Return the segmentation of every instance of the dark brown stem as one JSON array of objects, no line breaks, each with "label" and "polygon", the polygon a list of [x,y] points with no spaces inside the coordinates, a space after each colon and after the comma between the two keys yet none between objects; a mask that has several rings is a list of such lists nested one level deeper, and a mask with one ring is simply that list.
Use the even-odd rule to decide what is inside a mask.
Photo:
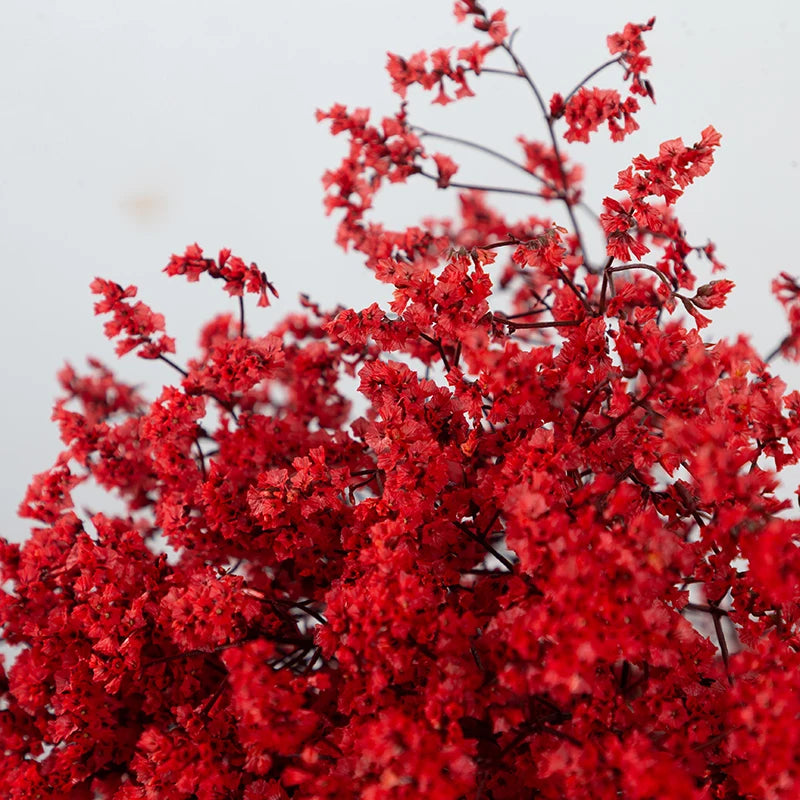
[{"label": "dark brown stem", "polygon": [[[162,354],[159,354],[157,358],[167,364],[182,375],[185,379],[189,377],[189,373],[173,361]],[[221,400],[212,394],[208,394],[213,399],[224,409],[230,413],[234,421],[238,423],[238,417],[232,404],[226,402]]]},{"label": "dark brown stem", "polygon": [[576,236],[583,259],[583,266],[590,272],[597,271],[590,265],[580,229],[572,205],[566,195],[568,183],[566,174],[552,120],[542,96],[527,70],[514,52],[510,42],[502,45],[512,60],[520,75],[528,84],[535,97],[547,126],[556,162],[558,166],[563,190],[559,195],[564,203]]},{"label": "dark brown stem", "polygon": [[484,528],[481,534],[484,539],[491,534],[492,529],[500,517],[501,513],[499,509],[494,512],[489,522]]},{"label": "dark brown stem", "polygon": [[791,337],[786,337],[764,358],[765,364],[770,362],[779,355],[780,355],[783,349],[789,341]]},{"label": "dark brown stem", "polygon": [[207,480],[207,474],[205,462],[205,455],[203,452],[198,438],[195,438],[194,442],[196,446],[198,452],[199,460],[199,466],[203,481]]},{"label": "dark brown stem", "polygon": [[[482,67],[480,71],[480,75],[486,73],[503,75],[517,78],[521,77],[518,72],[513,71],[509,70],[505,70],[496,68],[488,68]],[[476,75],[479,73],[475,73]]]},{"label": "dark brown stem", "polygon": [[558,268],[558,273],[561,278],[573,292],[580,301],[586,311],[591,314],[594,314],[594,310],[591,306],[586,298],[580,291],[566,272],[562,269]]},{"label": "dark brown stem", "polygon": [[306,656],[310,652],[314,649],[311,645],[302,646],[288,654],[280,657],[269,662],[271,667],[277,671],[283,669],[290,669]]},{"label": "dark brown stem", "polygon": [[207,718],[211,710],[222,694],[228,683],[228,675],[226,674],[220,682],[216,689],[202,709],[199,716]]},{"label": "dark brown stem", "polygon": [[540,730],[544,733],[548,733],[553,736],[569,742],[577,747],[582,747],[584,744],[574,737],[562,731],[556,729],[547,725],[541,725]]},{"label": "dark brown stem", "polygon": [[185,378],[189,376],[188,372],[182,368],[176,363],[166,356],[162,354],[159,354],[158,359],[162,361],[181,374]]},{"label": "dark brown stem", "polygon": [[326,618],[308,606],[308,604],[302,601],[285,601],[273,598],[269,602],[279,604],[291,608],[298,608],[321,623],[326,625],[327,621]]},{"label": "dark brown stem", "polygon": [[716,606],[693,603],[694,602],[687,602],[684,608],[691,611],[707,613],[713,616],[721,617],[722,616],[729,616],[727,611]]},{"label": "dark brown stem", "polygon": [[449,372],[450,368],[450,364],[443,347],[441,340],[432,337],[420,332],[420,337],[437,347],[439,353],[443,363],[446,372]]},{"label": "dark brown stem", "polygon": [[603,269],[603,276],[601,290],[601,294],[599,310],[601,315],[605,315],[606,300],[606,296],[609,284],[609,274],[608,270],[613,262],[613,257],[609,257]]},{"label": "dark brown stem", "polygon": [[[450,187],[476,191],[489,192],[533,197],[541,199],[554,199],[544,194],[527,190],[496,186],[472,184],[450,181],[445,189]],[[432,174],[421,170],[416,173],[433,181],[438,183],[438,177]]]},{"label": "dark brown stem", "polygon": [[712,618],[716,636],[718,641],[725,670],[729,684],[733,685],[733,679],[730,673],[729,666],[729,651],[725,637],[720,614],[712,613]]},{"label": "dark brown stem", "polygon": [[515,238],[504,240],[497,242],[492,243],[485,245],[483,245],[479,248],[484,250],[493,249],[508,246],[516,246],[522,243],[521,241]]},{"label": "dark brown stem", "polygon": [[[569,287],[581,302],[587,312],[594,313],[594,311],[587,300],[577,287],[572,280],[562,269],[558,269],[558,273],[560,277]],[[502,246],[521,245],[525,245],[534,240],[520,240],[513,236],[512,238],[498,242],[492,243],[480,249],[491,249],[498,248]]]},{"label": "dark brown stem", "polygon": [[697,744],[691,748],[695,751],[699,751],[715,745],[725,740],[729,736],[732,731],[725,731],[710,738],[704,742]]},{"label": "dark brown stem", "polygon": [[644,395],[632,403],[629,408],[602,428],[598,430],[582,443],[580,447],[586,447],[600,438],[609,431],[616,428],[619,424],[637,409],[645,404],[647,400],[654,391],[652,386]]},{"label": "dark brown stem", "polygon": [[517,319],[528,316],[534,316],[538,314],[544,313],[550,309],[546,307],[541,307],[543,308],[534,309],[524,312],[520,312],[516,314],[503,314],[503,318],[507,320],[512,320]]},{"label": "dark brown stem", "polygon": [[497,322],[505,324],[512,329],[538,329],[552,327],[572,327],[580,325],[582,321],[577,320],[549,321],[526,323],[515,322],[494,312],[493,317]]},{"label": "dark brown stem", "polygon": [[186,658],[201,656],[205,657],[253,641],[255,637],[249,637],[237,641],[218,646],[209,651],[196,649],[177,653],[152,659],[140,665],[143,669],[156,664],[163,663]]},{"label": "dark brown stem", "polygon": [[513,563],[498,551],[481,536],[472,531],[464,523],[456,522],[455,525],[471,539],[479,544],[483,547],[503,565],[509,572],[513,572]]},{"label": "dark brown stem", "polygon": [[610,59],[595,69],[583,78],[569,93],[563,100],[564,106],[566,106],[570,99],[590,80],[608,67],[616,63],[621,63],[621,56],[617,56],[616,58]]},{"label": "dark brown stem", "polygon": [[661,270],[654,266],[647,264],[638,262],[614,267],[606,267],[606,272],[613,273],[633,270],[636,269],[644,269],[652,272],[658,276],[672,292],[673,287],[671,282]]},{"label": "dark brown stem", "polygon": [[597,385],[590,393],[587,399],[583,404],[579,411],[578,415],[573,426],[571,434],[574,437],[578,430],[582,421],[595,399],[599,392],[603,390],[608,384],[608,379],[606,378]]},{"label": "dark brown stem", "polygon": [[531,171],[521,163],[487,146],[458,137],[434,132],[415,126],[411,126],[411,129],[417,132],[423,137],[434,138],[454,143],[482,152],[499,160],[535,179],[557,194],[559,193],[558,187]]}]

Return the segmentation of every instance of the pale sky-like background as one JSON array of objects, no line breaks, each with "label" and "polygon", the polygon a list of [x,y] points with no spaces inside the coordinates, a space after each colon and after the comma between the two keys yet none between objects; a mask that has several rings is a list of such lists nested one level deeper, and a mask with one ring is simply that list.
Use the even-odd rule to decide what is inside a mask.
[{"label": "pale sky-like background", "polygon": [[[189,284],[160,272],[171,255],[195,240],[213,256],[222,245],[261,266],[280,290],[281,300],[266,312],[249,307],[251,330],[265,328],[297,305],[298,292],[308,292],[325,307],[340,303],[358,308],[386,295],[354,255],[345,255],[332,243],[335,221],[322,215],[320,175],[339,162],[345,143],[314,122],[314,109],[337,103],[372,107],[377,119],[398,108],[384,69],[387,49],[407,56],[420,49],[470,44],[479,36],[468,24],[456,25],[450,0],[285,0],[139,0],[125,3],[106,0],[5,0],[0,35],[0,201],[2,380],[0,398],[0,535],[20,540],[30,525],[14,515],[30,476],[49,467],[61,446],[49,413],[57,390],[55,374],[67,359],[79,369],[90,353],[115,366],[122,377],[145,384],[150,398],[175,377],[165,365],[129,356],[118,363],[93,311],[88,285],[96,275],[139,286],[140,298],[167,316],[168,332],[178,338],[180,360],[192,354],[199,324],[218,311],[236,309],[214,281]],[[769,281],[782,270],[800,274],[797,260],[799,153],[800,6],[787,0],[744,2],[564,0],[554,3],[507,0],[510,27],[520,27],[515,48],[545,95],[568,90],[607,57],[605,35],[655,14],[658,22],[647,36],[657,105],[643,104],[641,130],[621,144],[611,144],[606,133],[564,149],[587,170],[585,199],[597,209],[633,155],[655,155],[660,141],[680,136],[690,145],[710,123],[724,135],[712,173],[689,188],[676,209],[693,242],[715,241],[737,289],[709,336],[748,332],[766,353],[786,331],[782,313],[769,294]],[[544,127],[522,81],[488,75],[470,82],[478,96],[441,109],[423,92],[410,93],[412,120],[429,128],[472,138],[516,156],[515,137],[544,138]],[[378,208],[393,225],[410,224],[429,214],[447,214],[455,208],[455,195],[420,179],[392,189]],[[491,161],[441,145],[462,164],[459,180],[524,186],[524,176],[500,169]],[[497,206],[525,213],[546,213],[540,204],[498,199]],[[595,80],[598,86],[621,88],[617,69]],[[489,65],[507,67],[502,53],[496,53]],[[800,388],[800,374],[786,368],[786,375]]]}]

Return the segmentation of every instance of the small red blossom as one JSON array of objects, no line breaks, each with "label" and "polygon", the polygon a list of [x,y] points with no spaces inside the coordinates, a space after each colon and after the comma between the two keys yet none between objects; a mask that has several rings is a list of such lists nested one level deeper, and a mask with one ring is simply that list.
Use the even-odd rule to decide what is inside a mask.
[{"label": "small red blossom", "polygon": [[654,102],[654,94],[651,86],[647,80],[642,77],[651,64],[650,58],[643,55],[645,46],[642,34],[651,30],[655,22],[655,17],[651,17],[646,23],[640,24],[627,23],[622,32],[616,33],[606,38],[609,51],[612,55],[620,54],[621,62],[626,70],[624,79],[631,81],[630,93],[651,97]]},{"label": "small red blossom", "polygon": [[529,266],[538,267],[546,271],[546,274],[551,274],[562,266],[564,262],[564,248],[561,242],[561,234],[567,230],[555,226],[543,234],[527,242],[521,244],[517,247],[512,256],[513,261],[521,266]]},{"label": "small red blossom", "polygon": [[580,198],[582,190],[583,170],[579,165],[570,164],[564,154],[557,155],[551,146],[535,141],[528,140],[521,136],[516,139],[523,149],[525,154],[525,168],[531,173],[540,179],[543,185],[543,195],[556,197],[561,193],[567,196],[570,203],[576,203]]},{"label": "small red blossom", "polygon": [[800,360],[800,281],[783,271],[778,278],[773,280],[771,286],[772,292],[782,305],[787,316],[790,328],[789,332],[780,345],[780,350],[784,356],[793,360]]},{"label": "small red blossom", "polygon": [[715,280],[698,288],[695,295],[691,300],[696,307],[707,310],[724,306],[727,296],[734,287],[734,283],[729,280]]},{"label": "small red blossom", "polygon": [[456,0],[454,7],[454,14],[458,22],[464,21],[469,16],[473,17],[473,27],[478,30],[488,32],[495,45],[501,45],[508,34],[506,23],[506,12],[502,9],[488,14],[480,4],[474,0]]},{"label": "small red blossom", "polygon": [[[426,51],[420,51],[407,59],[392,53],[388,54],[387,70],[392,80],[392,88],[401,98],[405,99],[409,87],[416,84],[428,91],[438,86],[438,94],[432,103],[445,105],[453,100],[445,93],[445,79],[455,86],[455,98],[474,96],[466,80],[466,71],[472,71],[479,75],[486,54],[492,48],[482,47],[477,43],[468,48],[462,48],[457,51],[458,61],[453,65],[451,58],[451,48],[444,48],[432,51],[429,56]],[[428,68],[429,59],[431,63]]]},{"label": "small red blossom", "polygon": [[550,115],[553,120],[558,119],[564,115],[565,109],[565,102],[563,96],[559,93],[554,93],[551,98],[549,103]]},{"label": "small red blossom", "polygon": [[625,69],[624,80],[630,80],[630,95],[623,100],[618,91],[612,89],[586,88],[582,83],[564,100],[560,94],[554,94],[550,102],[550,119],[555,120],[564,117],[568,124],[564,137],[568,142],[577,141],[588,142],[590,135],[603,124],[607,124],[613,141],[620,141],[640,127],[634,116],[641,109],[635,95],[647,96],[655,103],[653,87],[643,76],[651,64],[650,58],[643,55],[645,47],[641,34],[652,29],[656,18],[651,18],[645,25],[627,24],[624,31],[608,37],[607,42],[612,55],[620,54],[617,60]]},{"label": "small red blossom", "polygon": [[590,90],[581,87],[565,105],[562,113],[569,127],[563,137],[569,142],[577,141],[588,142],[590,134],[598,129],[602,124],[607,123],[613,141],[621,141],[627,135],[638,129],[639,125],[635,120],[633,115],[640,108],[634,97],[622,101],[618,92],[614,90],[603,90],[595,88]]},{"label": "small red blossom", "polygon": [[432,156],[436,164],[438,172],[437,185],[440,188],[446,188],[449,184],[451,179],[458,169],[458,165],[449,157],[439,153],[437,153]]},{"label": "small red blossom", "polygon": [[137,349],[139,357],[146,359],[154,359],[162,357],[164,353],[175,353],[175,341],[162,333],[156,338],[156,334],[165,331],[165,323],[163,315],[154,313],[149,306],[141,302],[131,303],[127,300],[136,296],[138,290],[132,285],[124,289],[118,284],[97,277],[90,286],[93,293],[102,295],[104,299],[94,304],[95,314],[112,314],[112,318],[104,324],[104,331],[109,340],[124,334],[115,347],[118,356]]}]

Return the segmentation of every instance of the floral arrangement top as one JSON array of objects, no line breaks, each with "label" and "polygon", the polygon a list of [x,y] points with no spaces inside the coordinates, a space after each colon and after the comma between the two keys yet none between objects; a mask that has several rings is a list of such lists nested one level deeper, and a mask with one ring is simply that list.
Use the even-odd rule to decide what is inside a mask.
[{"label": "floral arrangement top", "polygon": [[[636,131],[640,103],[654,100],[645,43],[654,19],[607,37],[611,58],[572,89],[546,99],[518,53],[504,13],[459,0],[455,15],[480,31],[476,44],[388,58],[388,73],[402,102],[396,114],[372,123],[369,111],[336,105],[316,115],[347,140],[346,156],[324,176],[326,209],[339,217],[337,242],[359,253],[377,280],[394,287],[389,307],[323,310],[310,300],[263,334],[245,316],[247,294],[266,307],[277,293],[264,272],[226,251],[211,259],[196,244],[170,259],[166,274],[220,281],[239,306],[202,326],[197,357],[179,365],[162,316],[136,298],[136,288],[97,278],[91,286],[117,352],[168,363],[176,379],[151,401],[95,360],[83,375],[66,366],[54,414],[65,448],[52,468],[34,478],[19,510],[34,525],[24,545],[0,544],[2,638],[15,652],[0,671],[0,795],[11,800],[224,800],[615,798],[695,800],[800,797],[799,523],[778,491],[781,471],[800,457],[800,399],[770,369],[774,357],[800,355],[800,283],[785,273],[773,285],[789,316],[790,331],[773,353],[762,357],[746,340],[705,340],[701,332],[732,288],[711,244],[691,244],[673,210],[692,181],[709,173],[721,135],[710,125],[689,145],[676,138],[627,165],[601,209],[584,200],[581,169],[568,159],[564,143],[590,142],[605,128],[615,142]],[[520,138],[516,157],[461,136],[414,127],[405,95],[428,90],[438,105],[471,96],[479,80],[528,94],[544,120],[544,141]],[[459,217],[392,231],[372,217],[373,198],[391,182],[425,182],[458,191]],[[434,143],[477,151],[518,170],[520,186],[479,186],[461,181],[452,155],[428,149]],[[122,500],[124,512],[83,515],[73,507],[71,490],[89,479]],[[509,220],[488,199],[504,191],[528,197],[537,214]],[[363,414],[357,415],[339,379],[356,376]],[[605,253],[588,252],[586,226],[602,228]],[[593,85],[608,70],[617,71],[623,91]]]}]

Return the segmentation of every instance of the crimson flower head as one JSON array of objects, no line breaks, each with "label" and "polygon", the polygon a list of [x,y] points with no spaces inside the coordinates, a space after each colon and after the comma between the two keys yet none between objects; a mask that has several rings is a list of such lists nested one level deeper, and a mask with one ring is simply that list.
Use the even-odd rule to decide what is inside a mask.
[{"label": "crimson flower head", "polygon": [[93,293],[102,295],[103,299],[94,304],[95,314],[111,314],[111,319],[104,324],[104,330],[107,337],[112,339],[122,335],[116,346],[116,351],[119,356],[138,348],[138,355],[145,359],[153,359],[161,357],[165,353],[175,353],[175,341],[164,334],[165,324],[163,315],[153,312],[151,308],[142,302],[130,303],[129,298],[136,297],[137,288],[131,285],[124,289],[117,283],[99,278],[95,278],[90,287]]},{"label": "crimson flower head", "polygon": [[692,299],[692,303],[699,308],[708,310],[709,309],[722,307],[725,303],[727,296],[734,287],[734,283],[729,280],[715,280],[698,288],[695,295]]},{"label": "crimson flower head", "polygon": [[438,172],[437,186],[440,188],[445,188],[449,185],[451,177],[458,171],[458,166],[450,157],[436,152],[433,156]]},{"label": "crimson flower head", "polygon": [[170,276],[185,275],[190,282],[197,282],[201,274],[207,274],[213,278],[225,281],[225,291],[232,296],[242,297],[246,292],[259,295],[258,305],[264,307],[269,306],[268,289],[273,296],[278,297],[277,289],[268,281],[266,275],[254,264],[247,265],[239,258],[231,255],[230,249],[221,249],[217,260],[204,258],[202,249],[196,243],[187,247],[182,256],[173,254],[164,271]]}]

